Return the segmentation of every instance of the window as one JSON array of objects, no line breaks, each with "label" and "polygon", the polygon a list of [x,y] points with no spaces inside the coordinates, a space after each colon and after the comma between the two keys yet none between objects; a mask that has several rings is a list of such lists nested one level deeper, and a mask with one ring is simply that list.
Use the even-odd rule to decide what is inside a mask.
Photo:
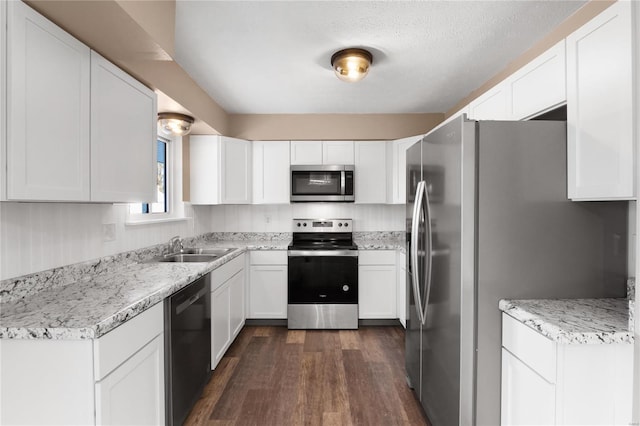
[{"label": "window", "polygon": [[171,220],[185,220],[184,205],[181,201],[182,170],[181,166],[182,156],[181,158],[182,142],[180,137],[169,139],[158,137],[156,159],[156,199],[150,203],[137,203],[129,204],[127,223],[132,224]]},{"label": "window", "polygon": [[150,213],[154,214],[159,213],[169,213],[168,186],[167,184],[169,171],[168,170],[168,145],[169,141],[161,138],[159,138],[157,142],[157,155],[156,162],[157,166],[156,187],[156,201],[151,203],[138,203],[130,205],[130,214],[146,214]]}]

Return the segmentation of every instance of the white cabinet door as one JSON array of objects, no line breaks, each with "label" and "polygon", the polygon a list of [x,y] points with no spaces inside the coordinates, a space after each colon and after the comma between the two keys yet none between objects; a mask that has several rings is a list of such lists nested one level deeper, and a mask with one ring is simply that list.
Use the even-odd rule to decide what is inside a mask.
[{"label": "white cabinet door", "polygon": [[396,305],[398,319],[402,325],[406,328],[407,305],[406,282],[406,255],[403,253],[398,253],[397,272],[397,296]]},{"label": "white cabinet door", "polygon": [[385,172],[386,168],[386,141],[359,141],[354,143],[355,153],[355,167],[357,171],[355,175],[355,203],[382,204],[386,203],[387,176]]},{"label": "white cabinet door", "polygon": [[322,141],[310,141],[291,141],[290,148],[290,157],[291,165],[318,165],[322,164],[323,158],[323,145]]},{"label": "white cabinet door", "polygon": [[476,120],[505,120],[509,118],[509,114],[507,108],[509,96],[507,84],[503,82],[491,89],[490,89],[478,98],[470,103],[469,108],[469,118]]},{"label": "white cabinet door", "polygon": [[229,280],[230,302],[230,323],[231,339],[235,338],[242,328],[245,322],[245,276],[244,269],[236,274]]},{"label": "white cabinet door", "polygon": [[567,115],[568,137],[568,198],[575,200],[631,199],[635,197],[634,117],[632,60],[633,56],[631,2],[620,0],[567,37]]},{"label": "white cabinet door", "polygon": [[250,141],[218,136],[207,136],[202,135],[189,137],[190,161],[190,203],[195,204],[247,204],[251,203],[252,159]]},{"label": "white cabinet door", "polygon": [[288,204],[290,201],[290,146],[289,141],[253,141],[253,204]]},{"label": "white cabinet door", "polygon": [[[0,30],[0,201],[6,200],[6,125],[6,109],[7,105],[6,78],[6,38],[7,34],[5,30]],[[0,4],[0,29],[6,29],[7,2],[3,1]]]},{"label": "white cabinet door", "polygon": [[249,313],[248,317],[254,319],[287,319],[287,265],[251,265],[250,270],[249,301]]},{"label": "white cabinet door", "polygon": [[164,335],[160,334],[102,380],[96,383],[96,423],[103,425],[121,425],[125,424],[146,425],[157,425],[165,423],[164,394]]},{"label": "white cabinet door", "polygon": [[509,111],[510,119],[519,120],[527,118],[558,106],[566,101],[566,65],[565,40],[562,40],[519,70],[507,79],[507,83],[510,87],[511,98],[509,105]]},{"label": "white cabinet door", "polygon": [[251,170],[252,166],[251,155],[251,141],[243,140],[227,137],[221,137],[222,161],[221,195],[223,204],[251,204]]},{"label": "white cabinet door", "polygon": [[229,280],[216,289],[212,294],[211,301],[211,342],[212,346],[211,355],[212,369],[214,369],[222,358],[231,341],[231,329],[230,321],[231,313]]},{"label": "white cabinet door", "polygon": [[396,311],[396,271],[395,266],[387,265],[359,265],[358,285],[359,289],[359,319],[393,319],[397,318]]},{"label": "white cabinet door", "polygon": [[7,114],[7,199],[19,200],[88,201],[90,196],[89,172],[90,152],[89,142],[90,134],[90,49],[20,1],[9,1],[8,6],[7,71]]},{"label": "white cabinet door", "polygon": [[91,57],[91,200],[101,202],[152,202],[156,200],[156,182],[158,172],[156,162],[156,131],[157,113],[156,94],[151,90],[93,51]]},{"label": "white cabinet door", "polygon": [[387,204],[406,204],[406,153],[407,149],[420,140],[423,135],[419,135],[388,142],[387,151],[387,175]]},{"label": "white cabinet door", "polygon": [[202,204],[206,205],[213,204],[220,204],[220,178],[221,156],[219,146],[220,142],[219,137],[215,136],[194,135],[189,137],[190,185],[190,202],[197,205]]},{"label": "white cabinet door", "polygon": [[354,141],[322,141],[322,156],[323,164],[328,165],[354,165]]},{"label": "white cabinet door", "polygon": [[520,360],[503,348],[502,357],[501,425],[555,425],[555,385],[548,382]]}]

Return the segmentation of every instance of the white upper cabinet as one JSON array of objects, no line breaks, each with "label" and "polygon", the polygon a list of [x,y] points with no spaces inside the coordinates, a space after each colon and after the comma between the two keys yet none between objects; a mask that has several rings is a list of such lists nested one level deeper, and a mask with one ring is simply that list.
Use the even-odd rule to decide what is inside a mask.
[{"label": "white upper cabinet", "polygon": [[511,97],[509,107],[510,118],[514,120],[521,120],[536,115],[541,112],[552,109],[566,102],[566,65],[565,40],[562,40],[551,48],[513,74],[507,81],[510,88]]},{"label": "white upper cabinet", "polygon": [[91,57],[91,200],[102,202],[128,202],[143,201],[150,202],[155,200],[156,162],[156,119],[157,115],[156,94],[151,90],[93,51]]},{"label": "white upper cabinet", "polygon": [[291,141],[290,146],[290,165],[317,165],[322,164],[323,150],[322,145],[322,141]]},{"label": "white upper cabinet", "polygon": [[354,141],[291,141],[291,165],[318,165],[322,164],[329,165],[354,165]]},{"label": "white upper cabinet", "polygon": [[507,107],[510,94],[508,91],[509,87],[504,81],[486,92],[469,104],[469,118],[476,120],[505,120],[509,118],[508,108]]},{"label": "white upper cabinet", "polygon": [[406,204],[406,150],[423,137],[421,135],[405,138],[387,142],[387,204]]},{"label": "white upper cabinet", "polygon": [[251,156],[251,142],[246,140],[237,139],[223,136],[221,139],[221,150],[222,148],[221,163],[222,175],[221,186],[222,190],[221,195],[223,204],[247,204],[251,203],[251,169],[252,165]]},{"label": "white upper cabinet", "polygon": [[290,146],[289,141],[253,141],[253,204],[288,204],[290,200]]},{"label": "white upper cabinet", "polygon": [[355,153],[355,167],[357,171],[355,174],[355,202],[361,204],[365,203],[372,204],[383,204],[386,202],[387,176],[385,172],[386,168],[386,141],[358,141],[354,143]]},{"label": "white upper cabinet", "polygon": [[86,46],[20,1],[9,1],[8,6],[7,75],[7,113],[7,199],[26,200],[88,201],[90,197],[89,165],[90,147],[90,49]]},{"label": "white upper cabinet", "polygon": [[330,165],[354,165],[354,141],[323,141],[322,145],[323,153],[323,164]]},{"label": "white upper cabinet", "polygon": [[5,156],[6,150],[6,101],[7,103],[6,90],[6,31],[1,30],[6,27],[7,2],[0,0],[0,200],[6,200],[6,160]]},{"label": "white upper cabinet", "polygon": [[633,199],[635,195],[633,78],[633,54],[631,10],[632,2],[618,1],[586,24],[567,37],[567,114],[568,136],[568,198],[575,200]]},{"label": "white upper cabinet", "polygon": [[222,136],[191,136],[189,141],[190,149],[190,188],[192,204],[249,204],[251,200],[251,145],[249,141]]}]

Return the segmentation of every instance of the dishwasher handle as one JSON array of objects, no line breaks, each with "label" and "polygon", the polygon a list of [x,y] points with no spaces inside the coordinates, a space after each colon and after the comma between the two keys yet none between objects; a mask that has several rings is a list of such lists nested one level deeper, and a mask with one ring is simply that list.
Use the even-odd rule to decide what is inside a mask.
[{"label": "dishwasher handle", "polygon": [[193,304],[203,297],[204,297],[206,293],[206,289],[202,289],[185,301],[176,306],[175,311],[175,315],[179,315],[183,312]]}]

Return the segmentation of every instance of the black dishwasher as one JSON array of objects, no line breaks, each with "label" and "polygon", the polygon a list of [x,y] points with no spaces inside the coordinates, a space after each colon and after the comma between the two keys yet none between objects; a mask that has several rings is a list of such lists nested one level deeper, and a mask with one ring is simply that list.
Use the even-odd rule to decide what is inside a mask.
[{"label": "black dishwasher", "polygon": [[165,300],[165,333],[166,423],[170,425],[182,425],[194,404],[199,397],[211,374],[211,320],[210,274],[195,281]]}]

